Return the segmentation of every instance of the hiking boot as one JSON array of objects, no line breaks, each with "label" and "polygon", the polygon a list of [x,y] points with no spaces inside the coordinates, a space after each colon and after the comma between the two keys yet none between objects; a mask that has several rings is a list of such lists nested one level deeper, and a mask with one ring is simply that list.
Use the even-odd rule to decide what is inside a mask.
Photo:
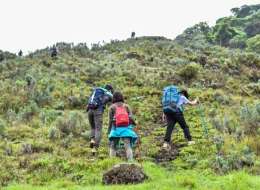
[{"label": "hiking boot", "polygon": [[164,143],[162,148],[165,149],[169,149],[170,147],[169,143],[165,142]]},{"label": "hiking boot", "polygon": [[188,141],[188,145],[194,145],[195,143],[195,141]]},{"label": "hiking boot", "polygon": [[93,139],[91,139],[90,144],[90,148],[94,148],[95,144],[95,140]]},{"label": "hiking boot", "polygon": [[97,153],[97,149],[96,148],[92,148],[91,151],[92,156],[95,156]]}]

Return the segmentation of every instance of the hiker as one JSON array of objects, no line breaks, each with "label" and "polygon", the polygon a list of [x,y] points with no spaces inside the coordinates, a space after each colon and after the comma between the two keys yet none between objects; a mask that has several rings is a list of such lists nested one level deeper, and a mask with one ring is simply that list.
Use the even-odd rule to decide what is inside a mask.
[{"label": "hiker", "polygon": [[131,111],[128,105],[124,103],[124,99],[122,93],[120,92],[115,92],[113,95],[113,99],[112,103],[113,103],[109,109],[109,119],[108,136],[110,143],[110,152],[109,150],[110,157],[115,157],[116,155],[116,151],[119,145],[120,139],[123,141],[127,159],[128,161],[132,161],[133,159],[133,154],[132,147],[135,143],[137,139],[137,135],[133,130],[135,123],[132,112]]},{"label": "hiker", "polygon": [[175,124],[178,122],[184,133],[185,138],[188,140],[188,145],[196,144],[195,143],[191,137],[188,125],[186,123],[183,112],[184,110],[184,105],[188,104],[192,105],[196,105],[199,101],[196,99],[192,101],[188,100],[189,96],[187,90],[183,90],[179,91],[178,87],[174,86],[169,86],[165,88],[164,88],[162,101],[163,109],[163,118],[166,118],[167,124],[167,128],[164,140],[163,148],[169,148],[169,144],[171,139],[171,137]]},{"label": "hiker", "polygon": [[21,49],[18,53],[18,56],[21,57],[23,56],[23,53]]},{"label": "hiker", "polygon": [[131,34],[131,38],[135,38],[135,32],[132,32]]},{"label": "hiker", "polygon": [[51,49],[51,56],[52,58],[56,58],[58,53],[57,49],[54,45]]},{"label": "hiker", "polygon": [[107,84],[104,88],[100,87],[94,89],[88,101],[87,107],[88,117],[91,128],[91,132],[90,137],[91,139],[90,144],[90,148],[92,148],[92,151],[93,155],[97,153],[97,150],[99,147],[102,135],[103,115],[105,109],[107,104],[112,101],[113,94],[113,88],[111,85]]}]

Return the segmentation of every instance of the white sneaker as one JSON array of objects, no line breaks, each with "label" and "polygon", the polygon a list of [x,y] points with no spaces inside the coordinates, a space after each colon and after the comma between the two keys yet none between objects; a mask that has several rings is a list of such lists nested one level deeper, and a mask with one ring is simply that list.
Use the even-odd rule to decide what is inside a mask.
[{"label": "white sneaker", "polygon": [[92,156],[95,156],[97,153],[97,149],[96,148],[92,148],[91,150]]},{"label": "white sneaker", "polygon": [[188,141],[188,145],[194,145],[195,143],[195,141]]},{"label": "white sneaker", "polygon": [[90,144],[90,148],[94,148],[95,144],[95,140],[93,139],[91,139]]},{"label": "white sneaker", "polygon": [[168,149],[170,147],[169,144],[170,143],[164,142],[163,147],[163,149]]}]

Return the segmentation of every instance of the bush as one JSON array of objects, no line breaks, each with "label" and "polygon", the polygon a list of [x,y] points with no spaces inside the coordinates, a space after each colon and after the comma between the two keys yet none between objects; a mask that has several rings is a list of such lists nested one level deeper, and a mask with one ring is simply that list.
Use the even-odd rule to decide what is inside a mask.
[{"label": "bush", "polygon": [[258,53],[260,53],[260,34],[259,34],[254,37],[250,38],[247,40],[247,44],[248,50],[254,51]]},{"label": "bush", "polygon": [[223,116],[225,117],[215,117],[211,120],[212,126],[220,132],[223,133],[231,134],[235,133],[237,129],[236,130],[237,125],[236,121],[231,118],[227,116]]},{"label": "bush", "polygon": [[260,129],[260,104],[255,104],[257,105],[247,106],[242,107],[241,112],[241,118],[243,125],[243,129],[245,133],[245,134],[249,135],[253,135],[254,136],[258,134]]},{"label": "bush", "polygon": [[57,118],[56,122],[56,126],[59,131],[60,131],[62,135],[68,135],[73,134],[73,136],[77,136],[81,135],[82,132],[86,130],[87,125],[85,120],[85,116],[81,113],[76,111],[72,111],[62,116]]},{"label": "bush", "polygon": [[43,124],[50,124],[54,121],[55,121],[57,117],[62,115],[63,113],[64,112],[50,109],[44,109],[40,112],[39,117],[40,119]]},{"label": "bush", "polygon": [[57,128],[53,127],[49,129],[48,138],[52,140],[59,139],[60,137],[60,132]]},{"label": "bush", "polygon": [[200,65],[196,63],[192,62],[194,63],[191,63],[187,65],[182,69],[181,69],[179,73],[180,77],[186,81],[190,81],[197,78],[198,75],[200,70]]},{"label": "bush", "polygon": [[39,108],[37,104],[33,101],[31,101],[28,105],[23,108],[20,114],[21,119],[24,121],[30,121],[33,117],[33,116],[39,112]]},{"label": "bush", "polygon": [[248,89],[249,93],[252,94],[259,95],[260,93],[260,81],[257,83],[248,83],[250,84],[246,85],[246,89]]},{"label": "bush", "polygon": [[249,149],[250,148],[246,146],[241,150],[235,150],[237,149],[232,150],[227,154],[218,154],[215,159],[214,164],[214,168],[218,173],[223,174],[233,170],[238,170],[243,168],[247,166],[249,167],[254,165],[255,158],[255,154]]},{"label": "bush", "polygon": [[5,132],[6,124],[1,118],[0,121],[0,137],[3,136],[4,136]]},{"label": "bush", "polygon": [[34,101],[39,105],[37,106],[41,106],[39,107],[50,104],[52,100],[51,91],[53,90],[53,86],[51,85],[49,86],[48,86],[44,89],[36,91],[34,94]]},{"label": "bush", "polygon": [[226,96],[222,91],[218,91],[218,89],[213,95],[214,101],[216,101],[221,104],[225,105],[229,105],[230,103],[230,96]]},{"label": "bush", "polygon": [[50,153],[53,152],[53,147],[50,145],[46,143],[40,142],[36,142],[32,143],[26,143],[22,144],[21,149],[21,153],[24,154],[30,154],[44,152]]}]

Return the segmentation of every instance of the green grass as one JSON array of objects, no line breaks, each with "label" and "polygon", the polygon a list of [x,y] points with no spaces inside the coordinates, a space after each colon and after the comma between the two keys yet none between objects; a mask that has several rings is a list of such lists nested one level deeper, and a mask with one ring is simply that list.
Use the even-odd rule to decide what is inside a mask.
[{"label": "green grass", "polygon": [[79,186],[71,182],[63,181],[53,181],[49,184],[44,186],[20,185],[13,184],[7,187],[3,188],[3,190],[18,190],[22,189],[31,190],[54,190],[58,189],[79,190],[110,190],[114,189],[123,190],[121,189],[128,190],[168,190],[172,189],[181,190],[187,189],[208,190],[239,190],[260,189],[260,176],[252,176],[248,174],[244,171],[235,172],[224,176],[215,176],[212,172],[208,171],[204,171],[202,172],[194,170],[189,170],[169,171],[153,163],[147,162],[143,164],[145,171],[149,176],[149,179],[145,183],[136,185],[120,185],[104,186],[101,184],[101,180],[94,186]]},{"label": "green grass", "polygon": [[[244,51],[209,45],[202,47],[204,43],[195,36],[194,40],[183,46],[171,40],[155,37],[146,37],[108,43],[102,47],[89,49],[85,47],[63,49],[64,44],[58,45],[59,52],[58,59],[50,59],[48,50],[42,50],[35,52],[30,56],[2,61],[0,65],[0,188],[11,189],[111,189],[242,189],[259,189],[259,177],[248,175],[260,173],[260,162],[259,95],[259,85],[260,57],[258,53]],[[101,86],[108,83],[113,85],[115,89],[123,92],[126,102],[130,105],[140,127],[138,132],[141,137],[141,150],[145,171],[151,178],[141,185],[115,186],[102,186],[101,181],[103,172],[122,160],[107,159],[108,155],[108,141],[106,133],[108,124],[107,109],[104,115],[104,122],[103,139],[99,151],[99,158],[94,162],[88,146],[90,129],[85,109],[87,99],[91,92],[92,87]],[[161,92],[164,86],[174,84],[189,90],[191,99],[198,97],[204,108],[192,107],[185,109],[185,117],[196,145],[187,147],[182,130],[178,126],[172,138],[173,142],[180,147],[180,153],[176,160],[172,161],[165,169],[150,162],[158,153],[163,143],[163,138],[166,129],[161,127],[166,124],[161,121]],[[207,126],[209,139],[206,138],[203,126]],[[137,58],[131,58],[132,53],[137,54]]]}]

